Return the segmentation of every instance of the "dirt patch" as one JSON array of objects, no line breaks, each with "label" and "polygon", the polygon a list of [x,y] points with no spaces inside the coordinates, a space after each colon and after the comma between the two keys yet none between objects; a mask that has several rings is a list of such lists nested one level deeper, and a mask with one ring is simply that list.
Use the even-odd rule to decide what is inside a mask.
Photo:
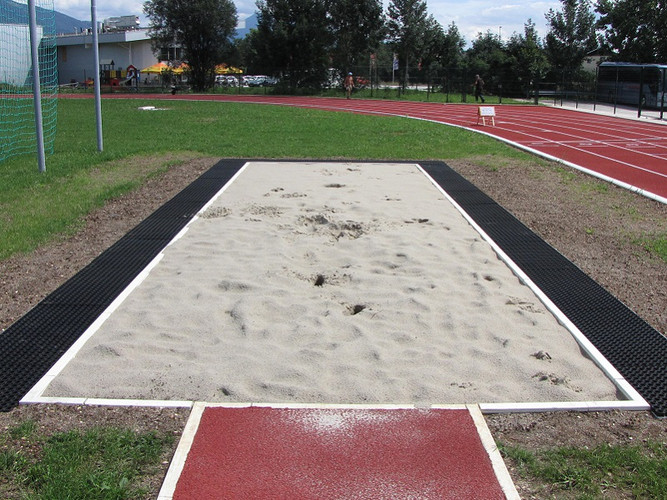
[{"label": "dirt patch", "polygon": [[[454,168],[488,194],[662,333],[667,330],[667,265],[636,242],[643,236],[665,234],[667,230],[667,207],[571,170],[549,163],[541,166],[521,161],[505,161],[499,166],[492,157],[447,162]],[[70,238],[47,245],[30,255],[17,256],[0,263],[0,329],[4,330],[133,227],[218,161],[214,159],[197,159],[171,168],[165,173],[150,179],[138,190],[114,200],[88,216],[82,223],[82,229]],[[602,412],[598,413],[552,413],[487,416],[493,436],[502,443],[536,449],[561,443],[579,446],[594,446],[600,443],[642,442],[645,438],[667,442],[667,422],[654,419],[647,412]],[[138,408],[107,408],[49,405],[36,405],[0,414],[0,432],[6,433],[8,427],[29,418],[51,432],[95,425],[108,425],[142,429],[160,429],[181,433],[187,415],[185,411]],[[508,463],[520,493],[526,498],[544,496],[544,486],[519,479]],[[147,480],[151,485],[153,499],[157,494],[167,466],[166,459],[162,472]],[[323,276],[321,286],[327,283]]]}]

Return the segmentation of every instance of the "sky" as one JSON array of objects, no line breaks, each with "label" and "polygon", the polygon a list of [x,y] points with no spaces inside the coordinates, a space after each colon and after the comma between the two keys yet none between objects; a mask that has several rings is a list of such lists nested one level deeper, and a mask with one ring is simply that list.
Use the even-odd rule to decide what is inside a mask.
[{"label": "sky", "polygon": [[[446,29],[453,21],[467,42],[474,40],[478,33],[485,33],[489,31],[500,36],[505,42],[514,32],[524,34],[524,24],[531,18],[535,24],[542,39],[548,31],[545,15],[550,9],[561,11],[561,2],[557,0],[427,0],[428,12]],[[96,14],[99,22],[109,17],[125,15],[139,15],[142,27],[147,27],[149,21],[143,13],[143,0],[96,1]],[[90,0],[54,0],[56,10],[80,20],[90,20],[91,15]],[[240,19],[244,19],[256,11],[255,0],[234,0]],[[389,0],[383,0],[385,11]]]}]

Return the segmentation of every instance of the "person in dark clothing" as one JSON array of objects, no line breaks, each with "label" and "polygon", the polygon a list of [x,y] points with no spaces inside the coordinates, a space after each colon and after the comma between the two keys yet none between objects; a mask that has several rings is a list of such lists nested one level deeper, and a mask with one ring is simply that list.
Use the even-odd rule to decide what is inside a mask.
[{"label": "person in dark clothing", "polygon": [[484,82],[482,78],[478,75],[476,75],[475,78],[473,85],[475,100],[477,101],[481,100],[482,103],[486,102],[482,94],[483,92],[484,86]]}]

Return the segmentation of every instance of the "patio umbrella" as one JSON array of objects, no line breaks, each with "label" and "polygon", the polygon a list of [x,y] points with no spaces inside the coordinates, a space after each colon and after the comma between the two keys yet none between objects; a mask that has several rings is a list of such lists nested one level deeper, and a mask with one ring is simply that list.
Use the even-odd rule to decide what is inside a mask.
[{"label": "patio umbrella", "polygon": [[220,64],[216,65],[215,69],[215,73],[219,75],[226,74],[240,74],[244,72],[240,69],[235,67],[229,66],[223,63],[224,64]]},{"label": "patio umbrella", "polygon": [[168,68],[167,64],[163,62],[159,62],[155,64],[141,70],[141,73],[162,73],[163,70]]},{"label": "patio umbrella", "polygon": [[182,64],[178,66],[173,68],[173,70],[174,74],[181,74],[185,71],[189,69],[189,67],[186,63],[182,63]]}]

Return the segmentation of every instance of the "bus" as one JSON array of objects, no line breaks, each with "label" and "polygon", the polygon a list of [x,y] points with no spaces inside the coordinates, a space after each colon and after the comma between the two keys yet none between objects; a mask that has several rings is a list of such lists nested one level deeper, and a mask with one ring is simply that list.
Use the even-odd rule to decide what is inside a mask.
[{"label": "bus", "polygon": [[620,62],[602,62],[598,69],[596,100],[615,103],[654,108],[660,108],[667,102],[667,95],[664,95],[665,89],[665,80],[667,72],[667,65],[653,64],[639,64]]}]

